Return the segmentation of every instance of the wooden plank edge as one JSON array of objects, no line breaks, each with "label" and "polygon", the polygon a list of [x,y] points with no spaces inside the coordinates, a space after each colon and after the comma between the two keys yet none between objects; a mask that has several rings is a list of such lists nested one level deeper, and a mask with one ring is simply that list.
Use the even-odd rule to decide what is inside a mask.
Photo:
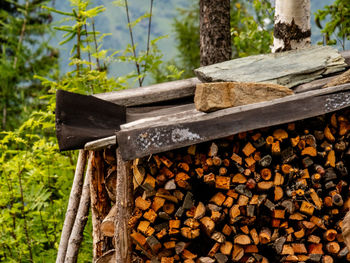
[{"label": "wooden plank edge", "polygon": [[105,93],[97,94],[93,95],[96,97],[108,101],[121,105],[128,106],[133,106],[149,104],[159,102],[166,101],[188,97],[193,96],[195,91],[196,84],[201,82],[198,78],[190,78],[188,79],[180,80],[162,83],[143,87]]},{"label": "wooden plank edge", "polygon": [[115,145],[117,143],[115,134],[112,136],[111,136],[96,140],[86,143],[84,147],[85,150],[90,150],[95,151],[103,149],[111,145]]},{"label": "wooden plank edge", "polygon": [[338,86],[289,96],[271,101],[241,106],[218,111],[195,118],[189,116],[188,119],[177,120],[173,118],[168,122],[159,123],[155,126],[148,122],[148,126],[140,127],[134,129],[122,130],[117,133],[117,138],[120,148],[123,160],[130,160],[156,153],[162,152],[224,137],[244,131],[276,125],[308,118],[320,115],[350,106],[350,84],[346,84]]}]

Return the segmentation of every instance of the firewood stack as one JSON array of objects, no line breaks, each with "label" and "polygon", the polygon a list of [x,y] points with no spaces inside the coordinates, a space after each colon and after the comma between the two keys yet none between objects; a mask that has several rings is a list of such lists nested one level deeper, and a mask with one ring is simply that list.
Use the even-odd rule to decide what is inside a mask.
[{"label": "firewood stack", "polygon": [[[133,176],[135,208],[128,224],[132,231],[134,262],[199,262],[203,263],[216,262],[220,263],[229,262],[350,262],[350,255],[344,243],[341,231],[342,219],[350,206],[348,166],[350,153],[348,145],[350,134],[349,110],[274,127],[241,133],[224,139],[192,146],[174,151],[154,155],[148,158],[138,159],[133,162]],[[103,231],[107,236],[114,236],[113,216],[117,213],[115,206],[102,223]],[[115,178],[115,172],[112,168],[106,180],[107,188],[111,179]],[[108,189],[109,197],[115,198],[113,181]]]},{"label": "firewood stack", "polygon": [[346,112],[329,115],[286,125],[243,133],[208,144],[196,145],[180,150],[152,156],[148,159],[134,161],[134,165],[135,209],[128,225],[133,228],[132,238],[139,256],[147,263],[156,258],[162,263],[173,262],[306,262],[329,262],[350,261],[350,257],[341,234],[341,221],[350,205],[347,165],[348,155],[348,141],[350,126]]}]

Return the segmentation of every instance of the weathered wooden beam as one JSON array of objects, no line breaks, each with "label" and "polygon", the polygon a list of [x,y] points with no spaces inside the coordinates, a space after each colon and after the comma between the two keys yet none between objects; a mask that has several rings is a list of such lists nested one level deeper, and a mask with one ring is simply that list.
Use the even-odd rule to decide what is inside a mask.
[{"label": "weathered wooden beam", "polygon": [[299,85],[292,89],[295,93],[301,93],[313,90],[316,90],[321,88],[325,85],[330,81],[337,77],[338,75],[334,76],[315,80],[311,82]]},{"label": "weathered wooden beam", "polygon": [[123,160],[129,160],[155,153],[161,152],[223,137],[245,131],[289,122],[316,116],[341,109],[350,106],[350,84],[340,85],[340,86],[317,90],[289,96],[280,99],[221,110],[208,114],[199,114],[194,111],[192,116],[189,112],[187,117],[178,118],[171,115],[167,116],[168,120],[164,120],[164,116],[157,119],[151,117],[148,121],[144,120],[142,124],[135,122],[133,127],[132,123],[127,124],[127,130],[123,125],[121,131],[117,132],[117,138]]},{"label": "weathered wooden beam", "polygon": [[133,205],[133,187],[132,183],[131,162],[125,162],[122,160],[119,148],[117,150],[117,176],[116,193],[117,191],[116,201],[118,212],[115,222],[115,234],[114,232],[115,243],[116,263],[131,263],[131,257],[132,253],[131,248],[131,231],[128,225],[129,219],[131,216]]},{"label": "weathered wooden beam", "polygon": [[[170,95],[173,99],[177,99],[184,95],[186,97],[194,95],[195,87],[196,83],[201,83],[197,78],[193,78],[184,80],[153,85],[145,87],[114,92],[109,93],[97,94],[95,96],[109,101],[130,106],[141,105],[154,102],[159,102],[163,99],[169,99],[169,97],[153,98],[153,94],[158,94],[182,91],[178,94]],[[170,105],[160,106],[155,106],[127,108],[127,122],[133,122],[137,120],[144,119],[144,121],[153,120],[147,118],[153,118],[157,119],[158,116],[174,113],[180,114],[181,110],[185,114],[189,114],[189,109],[194,108],[194,104],[186,104],[179,106]],[[292,89],[296,93],[300,93],[319,89],[329,81],[335,77],[333,76],[312,81],[312,82],[300,85]],[[89,142],[84,147],[85,150],[99,150],[107,147],[116,144],[116,136],[112,136]],[[344,57],[346,63],[350,66],[350,51],[343,51],[339,53]],[[144,99],[145,96],[150,96],[150,98]],[[123,127],[127,128],[127,124],[122,126],[125,126]],[[168,90],[173,88],[175,90]],[[191,114],[194,114],[193,110]]]},{"label": "weathered wooden beam", "polygon": [[101,230],[101,226],[103,219],[107,216],[110,209],[110,203],[107,191],[105,187],[104,172],[104,162],[102,156],[103,153],[100,151],[94,151],[91,160],[91,165],[90,188],[91,207],[92,217],[92,222],[93,252],[93,256],[94,262],[112,247],[112,245],[108,237],[105,237]]},{"label": "weathered wooden beam", "polygon": [[132,106],[149,104],[159,102],[172,100],[187,97],[193,96],[195,89],[196,84],[201,82],[196,78],[192,78],[188,79],[162,83],[144,87],[113,92],[99,94],[93,95],[96,97],[108,101],[121,105],[128,106]]},{"label": "weathered wooden beam", "polygon": [[90,150],[97,151],[105,148],[109,146],[110,145],[114,145],[117,143],[115,134],[112,136],[111,136],[97,140],[86,143],[84,147],[85,150]]}]

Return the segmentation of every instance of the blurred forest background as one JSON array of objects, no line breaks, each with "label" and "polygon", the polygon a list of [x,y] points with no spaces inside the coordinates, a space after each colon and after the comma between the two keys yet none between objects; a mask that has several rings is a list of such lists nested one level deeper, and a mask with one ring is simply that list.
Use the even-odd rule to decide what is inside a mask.
[{"label": "blurred forest background", "polygon": [[[192,70],[199,66],[199,34],[198,1],[172,0],[152,1],[141,0],[117,1],[98,0],[94,1],[76,0],[49,1],[39,0],[1,0],[0,8],[0,127],[0,262],[54,262],[56,255],[77,157],[76,151],[59,153],[55,133],[55,93],[58,88],[83,94],[89,94],[129,88],[193,76]],[[274,4],[267,0],[232,0],[231,5],[231,31],[233,47],[233,58],[271,52]],[[331,44],[340,49],[347,48],[350,25],[350,2],[338,0],[312,0],[312,44]],[[89,219],[78,261],[91,262],[91,223]],[[128,4],[129,24],[127,19],[126,4]],[[130,32],[132,33],[134,45],[131,44]]]}]

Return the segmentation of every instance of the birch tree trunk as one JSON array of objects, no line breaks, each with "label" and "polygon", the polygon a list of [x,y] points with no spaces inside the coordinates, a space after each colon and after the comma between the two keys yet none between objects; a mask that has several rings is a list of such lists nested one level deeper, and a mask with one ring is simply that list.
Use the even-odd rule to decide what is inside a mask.
[{"label": "birch tree trunk", "polygon": [[287,51],[287,50],[298,49],[306,47],[311,44],[311,34],[310,11],[310,0],[275,0],[275,11],[274,34],[274,41],[272,51],[273,53]]},{"label": "birch tree trunk", "polygon": [[200,0],[200,65],[204,66],[221,62],[231,59],[232,51],[231,43],[230,24],[230,0]]}]

